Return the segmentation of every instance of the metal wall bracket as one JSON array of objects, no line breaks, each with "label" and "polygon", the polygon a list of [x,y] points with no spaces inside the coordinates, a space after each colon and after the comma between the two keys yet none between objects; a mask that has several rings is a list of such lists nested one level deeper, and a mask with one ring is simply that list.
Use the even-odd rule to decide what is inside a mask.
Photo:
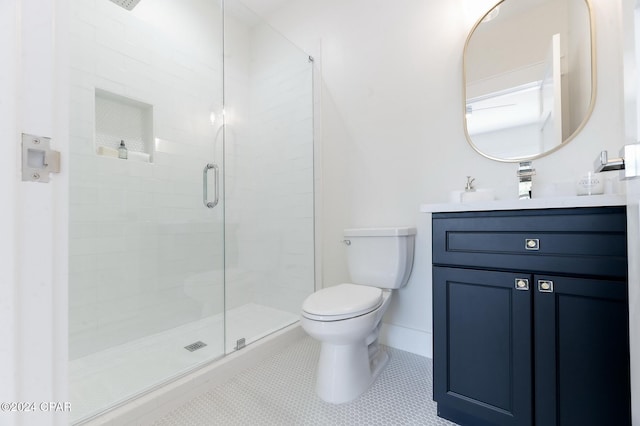
[{"label": "metal wall bracket", "polygon": [[237,343],[235,349],[238,350],[242,349],[246,346],[246,342],[245,338],[241,338],[237,340]]},{"label": "metal wall bracket", "polygon": [[60,152],[50,149],[51,138],[32,135],[22,133],[22,181],[37,182],[45,183],[49,182],[49,173],[60,173]]}]

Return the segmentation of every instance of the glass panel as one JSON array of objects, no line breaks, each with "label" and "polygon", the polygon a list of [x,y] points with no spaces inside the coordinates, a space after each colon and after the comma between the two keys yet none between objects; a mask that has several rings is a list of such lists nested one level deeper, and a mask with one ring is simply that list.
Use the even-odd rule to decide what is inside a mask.
[{"label": "glass panel", "polygon": [[[118,0],[71,0],[71,79],[70,238],[69,315],[70,390],[73,422],[92,415],[224,354],[224,279],[223,200],[214,208],[206,208],[203,197],[213,202],[215,191],[215,167],[203,172],[207,163],[222,165],[222,22],[221,3],[209,0],[143,0],[138,3]],[[202,194],[205,181],[208,185],[208,194]],[[135,6],[130,12],[124,3]]]},{"label": "glass panel", "polygon": [[314,290],[314,212],[312,63],[309,56],[263,22],[238,1],[226,0],[225,5],[225,191],[226,201],[225,224],[227,335],[227,352],[232,352],[241,338],[248,344],[298,320],[303,299]]}]

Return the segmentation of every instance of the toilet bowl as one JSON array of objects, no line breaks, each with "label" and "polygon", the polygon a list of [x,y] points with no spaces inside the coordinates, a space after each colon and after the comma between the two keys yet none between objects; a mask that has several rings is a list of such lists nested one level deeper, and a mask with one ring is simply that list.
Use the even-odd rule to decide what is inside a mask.
[{"label": "toilet bowl", "polygon": [[401,288],[406,285],[413,263],[414,228],[368,228],[345,230],[349,271],[354,283],[344,283],[317,291],[308,297],[303,303],[301,317],[301,326],[313,338],[321,342],[321,352],[317,367],[316,392],[323,401],[339,404],[352,401],[366,391],[375,380],[388,362],[389,356],[377,342],[384,314],[389,305],[393,289]]},{"label": "toilet bowl", "polygon": [[[380,348],[377,341],[382,317],[388,306],[391,299],[391,290],[380,291],[378,302],[365,312],[337,315],[343,318],[331,319],[326,315],[307,312],[303,309],[301,324],[303,328],[311,337],[322,342],[320,355],[317,369],[316,392],[324,401],[332,403],[342,403],[351,401],[363,393],[374,381],[388,361],[388,354]],[[357,287],[353,284],[341,284],[327,290],[340,290],[347,286]],[[365,290],[374,288],[360,286]]]}]

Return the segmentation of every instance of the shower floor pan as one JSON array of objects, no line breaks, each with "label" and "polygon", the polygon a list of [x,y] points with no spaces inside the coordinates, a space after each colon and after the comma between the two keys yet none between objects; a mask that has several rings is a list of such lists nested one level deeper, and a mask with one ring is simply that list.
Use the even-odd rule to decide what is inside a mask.
[{"label": "shower floor pan", "polygon": [[[124,344],[71,361],[69,365],[69,389],[72,407],[71,418],[72,423],[80,421],[113,406],[126,401],[157,384],[188,371],[194,367],[201,365],[223,356],[223,314],[218,314]],[[233,352],[238,340],[242,338],[249,344],[297,321],[299,316],[291,313],[252,303],[227,311],[226,353]]]}]

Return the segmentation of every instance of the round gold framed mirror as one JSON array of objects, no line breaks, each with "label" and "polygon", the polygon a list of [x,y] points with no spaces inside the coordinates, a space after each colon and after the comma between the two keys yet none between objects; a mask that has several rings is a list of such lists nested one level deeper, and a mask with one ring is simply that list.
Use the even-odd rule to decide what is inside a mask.
[{"label": "round gold framed mirror", "polygon": [[556,151],[573,139],[582,130],[593,110],[596,94],[596,62],[594,21],[590,0],[502,0],[479,19],[468,35],[463,54],[464,129],[468,141],[477,152],[486,157],[497,161],[512,162],[535,159]]}]

